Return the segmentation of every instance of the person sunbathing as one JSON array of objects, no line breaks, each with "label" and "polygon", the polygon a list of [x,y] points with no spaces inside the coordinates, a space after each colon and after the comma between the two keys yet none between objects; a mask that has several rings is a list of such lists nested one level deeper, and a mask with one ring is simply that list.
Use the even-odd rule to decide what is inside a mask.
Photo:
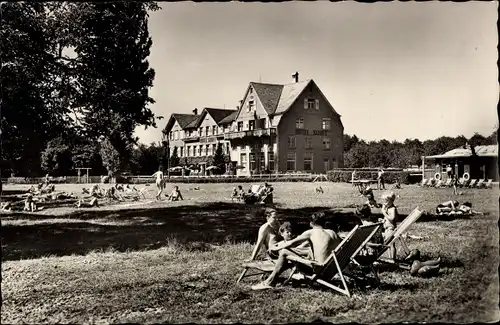
[{"label": "person sunbathing", "polygon": [[376,201],[374,197],[373,190],[370,185],[369,182],[364,189],[363,189],[361,194],[367,198],[367,200],[366,204],[370,206],[370,207],[374,207],[379,208],[380,206]]},{"label": "person sunbathing", "polygon": [[[386,241],[394,232],[396,228],[396,224],[398,220],[398,212],[397,207],[393,204],[396,198],[396,194],[394,192],[390,192],[383,195],[382,198],[383,202],[382,206],[381,211],[384,217],[382,220],[383,224],[383,237]],[[396,255],[396,249],[394,243],[389,250],[389,258],[395,259]]]},{"label": "person sunbathing", "polygon": [[[284,222],[279,229],[279,233],[282,240],[273,246],[279,245],[283,245],[287,242],[291,240],[295,237],[293,234],[292,226],[290,222]],[[309,242],[305,242],[293,249],[293,251],[302,256],[312,258],[312,252],[310,248]],[[271,257],[278,258],[279,254],[272,253]]]},{"label": "person sunbathing", "polygon": [[183,200],[183,198],[181,192],[179,190],[178,186],[174,186],[174,188],[171,193],[171,194],[167,196],[167,200],[174,201]]},{"label": "person sunbathing", "polygon": [[482,214],[482,212],[472,210],[472,203],[468,202],[461,204],[457,201],[448,201],[438,205],[436,208],[436,214],[439,215],[452,216],[473,215],[478,214]]},{"label": "person sunbathing", "polygon": [[[325,213],[316,213],[311,215],[310,222],[311,228],[292,240],[281,243],[278,245],[271,246],[269,250],[273,252],[279,251],[279,256],[274,269],[268,278],[259,284],[252,286],[252,290],[260,290],[269,289],[274,287],[278,276],[291,265],[287,261],[296,261],[301,262],[312,267],[323,264],[327,260],[331,253],[338,245],[341,241],[338,235],[332,230],[324,228],[325,222]],[[306,242],[310,243],[311,249],[313,253],[309,258],[305,258],[293,251],[293,248]]]},{"label": "person sunbathing", "polygon": [[84,198],[82,198],[75,204],[77,208],[86,207],[99,207],[99,206],[98,202],[97,197],[92,197],[88,203],[86,203]]},{"label": "person sunbathing", "polygon": [[[434,260],[420,261],[420,250],[414,250],[402,261],[411,263],[410,272],[411,276],[417,276],[417,275],[425,277],[436,273],[440,267],[440,258]],[[378,221],[371,213],[371,208],[367,205],[357,206],[356,213],[361,219],[363,225],[367,225],[377,223]],[[380,248],[380,246],[371,246],[369,244],[361,250],[359,254],[358,261],[363,257],[377,255]],[[369,242],[375,244],[379,245],[384,243],[383,233],[381,231],[377,231],[373,236]]]},{"label": "person sunbathing", "polygon": [[266,218],[266,222],[259,228],[257,241],[253,249],[250,259],[246,260],[248,262],[255,260],[260,252],[267,252],[269,248],[275,246],[279,242],[280,236],[279,232],[280,224],[278,219],[276,216],[276,210],[272,208],[265,208],[264,213]]}]

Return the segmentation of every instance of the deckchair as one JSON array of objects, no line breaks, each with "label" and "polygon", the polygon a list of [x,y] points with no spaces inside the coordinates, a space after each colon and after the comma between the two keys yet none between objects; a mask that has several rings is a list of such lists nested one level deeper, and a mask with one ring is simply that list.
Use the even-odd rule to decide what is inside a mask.
[{"label": "deckchair", "polygon": [[[424,211],[417,207],[396,227],[395,231],[394,231],[389,237],[385,239],[383,244],[376,244],[368,243],[368,247],[378,247],[379,249],[373,261],[377,260],[377,261],[389,264],[395,264],[404,269],[409,269],[409,267],[397,261],[392,261],[385,258],[383,256],[391,246],[398,242],[403,249],[405,256],[407,256],[410,251],[403,236],[411,226],[414,223],[423,215]],[[362,264],[366,264],[366,262]]]},{"label": "deckchair", "polygon": [[467,187],[471,188],[475,187],[477,180],[478,179],[472,179],[468,185],[469,186],[465,186],[463,187]]},{"label": "deckchair", "polygon": [[484,182],[484,187],[487,188],[492,188],[492,181],[493,181],[492,179],[488,179],[488,180],[485,184]]},{"label": "deckchair", "polygon": [[479,188],[483,187],[484,183],[485,180],[483,179],[481,179],[476,183],[475,187],[478,188]]},{"label": "deckchair", "polygon": [[[287,280],[287,283],[298,272],[302,273],[309,282],[310,285],[317,283],[351,297],[343,272],[352,260],[368,242],[381,226],[381,222],[364,226],[357,226],[349,232],[349,233],[335,249],[332,253],[322,265],[315,266],[297,261],[290,261],[295,265]],[[342,285],[341,287],[335,285],[332,280],[336,277],[340,278]]]},{"label": "deckchair", "polygon": [[[271,272],[274,270],[275,264],[272,260],[260,260],[256,261],[252,261],[244,263],[243,264],[243,268],[244,268],[237,280],[238,284],[243,278],[248,277],[258,276],[260,275],[262,277]],[[248,273],[249,270],[252,270],[252,272]]]}]

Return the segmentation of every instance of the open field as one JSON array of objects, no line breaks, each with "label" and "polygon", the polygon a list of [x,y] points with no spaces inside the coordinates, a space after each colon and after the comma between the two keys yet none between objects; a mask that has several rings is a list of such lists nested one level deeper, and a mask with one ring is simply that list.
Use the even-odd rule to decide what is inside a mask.
[{"label": "open field", "polygon": [[[185,200],[180,202],[155,202],[152,185],[146,203],[130,205],[75,210],[69,207],[44,210],[38,213],[5,214],[1,216],[2,234],[2,323],[145,323],[171,322],[218,323],[278,323],[315,321],[375,323],[408,321],[443,322],[490,322],[499,319],[498,304],[498,204],[499,190],[462,189],[463,195],[456,197],[460,202],[471,201],[474,209],[486,213],[469,219],[441,220],[425,216],[410,229],[410,233],[424,238],[409,241],[410,248],[418,248],[426,258],[441,256],[443,262],[439,276],[427,279],[411,277],[406,271],[388,270],[381,273],[381,285],[375,289],[353,289],[353,297],[349,298],[321,288],[296,287],[288,286],[265,292],[253,292],[249,286],[258,280],[245,280],[239,285],[235,284],[243,260],[249,257],[258,227],[265,221],[256,214],[256,208],[228,201],[233,184],[179,184]],[[335,219],[343,229],[349,218],[348,208],[365,201],[350,185],[333,183],[275,183],[275,203],[282,220],[292,220],[298,232],[306,228],[309,213],[323,209],[336,209]],[[451,199],[451,189],[421,189],[415,186],[407,186],[395,191],[401,196],[396,202],[401,214],[406,215],[417,205],[432,213],[436,204]],[[60,184],[55,189],[80,192],[82,185]],[[319,184],[326,190],[324,194],[316,195],[313,188]],[[6,185],[3,190],[29,188],[21,185]],[[175,184],[167,184],[168,191]],[[188,190],[197,186],[201,190]],[[375,191],[376,198],[382,192]]]}]

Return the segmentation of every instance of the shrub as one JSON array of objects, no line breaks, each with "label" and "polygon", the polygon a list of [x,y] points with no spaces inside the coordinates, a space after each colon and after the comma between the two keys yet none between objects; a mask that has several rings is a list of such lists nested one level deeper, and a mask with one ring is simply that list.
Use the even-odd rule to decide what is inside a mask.
[{"label": "shrub", "polygon": [[[394,171],[385,171],[384,176],[384,181],[389,184],[394,183],[399,179],[401,184],[410,184],[409,180],[411,172],[407,171]],[[343,169],[342,170],[338,169],[339,170],[332,170],[327,172],[328,177],[330,181],[337,182],[346,182],[350,183],[352,178],[352,171],[356,169],[351,169],[347,170]],[[375,169],[368,170],[356,170],[356,179],[366,179],[375,180],[377,179],[378,171]]]}]

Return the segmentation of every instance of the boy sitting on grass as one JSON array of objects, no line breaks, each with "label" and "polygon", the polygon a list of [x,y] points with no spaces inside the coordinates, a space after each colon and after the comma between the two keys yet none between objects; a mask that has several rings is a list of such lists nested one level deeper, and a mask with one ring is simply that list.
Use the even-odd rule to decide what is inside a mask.
[{"label": "boy sitting on grass", "polygon": [[174,186],[174,188],[171,193],[171,194],[167,196],[167,200],[174,201],[183,200],[182,194],[180,192],[178,186]]},{"label": "boy sitting on grass", "polygon": [[[272,246],[269,250],[274,253],[279,252],[279,256],[274,269],[270,276],[260,284],[252,286],[252,290],[261,290],[273,288],[279,275],[291,265],[287,261],[296,261],[301,262],[312,267],[323,264],[327,259],[331,253],[338,245],[341,241],[338,235],[332,230],[328,229],[324,229],[325,221],[325,213],[316,213],[311,216],[310,225],[312,229],[306,231],[294,239]],[[310,243],[313,254],[310,258],[304,258],[289,248],[296,247],[304,243]]]}]

